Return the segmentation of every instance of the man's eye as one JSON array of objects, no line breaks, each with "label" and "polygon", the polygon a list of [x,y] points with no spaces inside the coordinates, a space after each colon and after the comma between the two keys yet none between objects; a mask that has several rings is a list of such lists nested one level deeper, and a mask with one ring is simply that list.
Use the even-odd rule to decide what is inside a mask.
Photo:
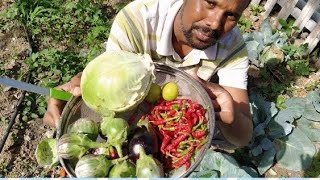
[{"label": "man's eye", "polygon": [[215,6],[215,2],[214,2],[211,0],[206,0],[206,2],[210,7],[214,7]]}]

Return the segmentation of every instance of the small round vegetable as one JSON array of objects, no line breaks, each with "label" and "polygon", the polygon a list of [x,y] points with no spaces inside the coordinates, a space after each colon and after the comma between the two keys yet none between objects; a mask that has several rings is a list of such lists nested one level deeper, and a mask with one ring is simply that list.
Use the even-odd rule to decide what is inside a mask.
[{"label": "small round vegetable", "polygon": [[47,166],[52,167],[58,164],[58,159],[57,144],[57,140],[55,139],[49,138],[43,140],[38,144],[35,152],[35,156],[37,161],[40,166]]},{"label": "small round vegetable", "polygon": [[75,169],[75,173],[78,178],[87,178],[100,177],[98,178],[106,177],[107,174],[112,165],[112,162],[109,160],[103,155],[94,155],[90,154],[82,157],[77,163]]},{"label": "small round vegetable", "polygon": [[129,146],[129,151],[130,157],[134,162],[139,158],[141,147],[140,149],[140,145],[145,150],[146,154],[151,154],[155,153],[154,150],[153,145],[154,147],[155,143],[152,137],[148,131],[145,127],[146,126],[141,126],[143,127],[138,127],[135,131],[135,133],[133,137],[130,141]]},{"label": "small round vegetable", "polygon": [[145,99],[146,101],[150,103],[154,103],[158,101],[161,97],[161,92],[162,92],[161,88],[158,84],[154,83],[152,83],[149,91]]},{"label": "small round vegetable", "polygon": [[150,155],[146,155],[146,154],[142,146],[140,146],[140,156],[136,163],[136,176],[139,178],[160,178],[164,176],[163,169],[162,165],[159,162],[159,161],[152,157],[154,156]]},{"label": "small round vegetable", "polygon": [[127,137],[129,126],[129,124],[125,120],[121,118],[105,117],[104,117],[101,123],[100,127],[102,135],[103,135],[108,138],[108,144],[112,145],[113,146],[117,149],[117,154],[118,152],[119,157],[123,157],[121,145],[126,141],[127,141]]},{"label": "small round vegetable", "polygon": [[171,82],[167,83],[163,86],[162,91],[162,96],[164,100],[169,101],[176,99],[179,93],[179,89],[177,84],[174,82]]},{"label": "small round vegetable", "polygon": [[97,123],[93,120],[86,118],[81,118],[79,119],[70,125],[68,129],[68,133],[75,133],[86,134],[90,139],[94,141],[97,139],[99,132],[99,127]]}]

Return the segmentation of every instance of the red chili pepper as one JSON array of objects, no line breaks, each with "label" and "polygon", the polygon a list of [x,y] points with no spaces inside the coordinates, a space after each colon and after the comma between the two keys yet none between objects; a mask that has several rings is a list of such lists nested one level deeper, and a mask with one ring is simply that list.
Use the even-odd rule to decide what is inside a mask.
[{"label": "red chili pepper", "polygon": [[161,152],[165,154],[165,150],[167,146],[169,143],[169,142],[171,139],[169,136],[165,135],[164,136],[164,137],[162,141],[161,148],[160,147]]},{"label": "red chili pepper", "polygon": [[158,110],[155,115],[156,115],[156,120],[159,121],[164,121],[164,120],[161,116]]},{"label": "red chili pepper", "polygon": [[181,166],[185,164],[189,161],[191,157],[191,153],[189,153],[187,154],[181,158],[181,159],[174,163],[173,164],[172,166],[175,168],[181,167]]},{"label": "red chili pepper", "polygon": [[157,109],[160,111],[166,111],[170,110],[170,107],[166,106],[157,106]]},{"label": "red chili pepper", "polygon": [[156,125],[156,126],[165,124],[167,122],[164,120],[158,120],[156,121],[148,121],[150,122],[154,125]]},{"label": "red chili pepper", "polygon": [[206,133],[206,132],[202,130],[198,130],[194,132],[192,132],[192,135],[193,137],[198,139],[199,138],[203,137]]},{"label": "red chili pepper", "polygon": [[194,123],[193,125],[193,122],[191,118],[187,118],[187,122],[190,128],[193,127]]},{"label": "red chili pepper", "polygon": [[155,117],[154,119],[153,115],[148,115],[149,122],[150,121],[155,121]]},{"label": "red chili pepper", "polygon": [[190,134],[192,131],[192,129],[188,124],[184,125],[180,124],[175,130],[175,133],[184,132],[186,132]]},{"label": "red chili pepper", "polygon": [[173,139],[171,144],[175,147],[177,147],[181,141],[183,141],[187,138],[189,134],[185,133],[184,133],[179,136]]},{"label": "red chili pepper", "polygon": [[190,167],[190,161],[188,161],[184,164],[186,165],[186,169],[187,171]]},{"label": "red chili pepper", "polygon": [[197,115],[199,119],[204,116],[201,112],[200,110],[196,110],[196,115]]},{"label": "red chili pepper", "polygon": [[192,123],[195,124],[197,123],[198,119],[197,117],[192,117]]},{"label": "red chili pepper", "polygon": [[176,104],[183,104],[181,103],[185,100],[183,99],[175,99],[177,100],[168,101],[166,102],[166,106],[170,106]]},{"label": "red chili pepper", "polygon": [[178,111],[171,109],[173,110],[169,110],[167,113],[167,117],[173,117],[176,113]]}]

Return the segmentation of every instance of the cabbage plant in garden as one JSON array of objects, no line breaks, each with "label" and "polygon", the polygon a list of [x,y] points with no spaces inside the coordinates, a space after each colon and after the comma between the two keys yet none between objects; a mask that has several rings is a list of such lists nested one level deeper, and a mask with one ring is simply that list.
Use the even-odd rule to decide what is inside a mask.
[{"label": "cabbage plant in garden", "polygon": [[287,99],[284,104],[285,108],[279,110],[274,103],[266,101],[262,96],[254,94],[250,96],[251,110],[253,116],[254,128],[253,136],[250,144],[244,148],[247,154],[240,153],[240,156],[247,156],[249,163],[237,162],[233,156],[213,151],[208,152],[199,166],[191,175],[191,177],[260,177],[277,162],[282,168],[294,171],[298,171],[307,170],[310,166],[314,157],[316,156],[316,149],[314,143],[320,142],[320,89],[308,93],[307,97],[303,98],[293,97]]},{"label": "cabbage plant in garden", "polygon": [[287,45],[288,36],[280,31],[275,31],[277,32],[273,33],[272,28],[269,22],[269,19],[265,19],[261,25],[260,29],[261,30],[248,33],[245,33],[243,36],[247,46],[249,58],[252,64],[253,64],[259,67],[263,67],[266,63],[276,64],[280,63],[284,61],[284,54],[281,49],[283,46]]}]

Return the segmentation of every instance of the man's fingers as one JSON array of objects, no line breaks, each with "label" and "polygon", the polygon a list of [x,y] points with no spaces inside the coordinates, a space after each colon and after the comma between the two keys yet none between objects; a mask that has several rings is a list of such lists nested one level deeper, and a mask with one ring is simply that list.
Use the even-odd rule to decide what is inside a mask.
[{"label": "man's fingers", "polygon": [[71,85],[75,87],[80,86],[81,79],[82,73],[81,71],[80,73],[79,73],[70,80]]},{"label": "man's fingers", "polygon": [[44,115],[43,119],[43,123],[49,126],[54,128],[56,123],[55,122],[53,116],[50,112],[47,111]]},{"label": "man's fingers", "polygon": [[60,115],[61,113],[59,109],[57,108],[52,108],[44,114],[43,122],[51,127],[56,127],[59,121]]},{"label": "man's fingers", "polygon": [[56,126],[58,122],[63,108],[66,102],[58,100],[53,98],[49,98],[48,101],[48,105],[46,113],[44,114],[43,121],[46,124],[52,127],[56,127]]},{"label": "man's fingers", "polygon": [[81,92],[80,87],[76,87],[72,90],[71,94],[72,92],[73,96],[80,96],[81,94]]},{"label": "man's fingers", "polygon": [[221,110],[220,106],[216,100],[212,100],[213,106],[215,111],[220,111]]},{"label": "man's fingers", "polygon": [[221,111],[219,112],[215,112],[216,120],[220,120],[219,121],[223,120],[223,123],[230,124],[232,124],[234,121],[234,116],[233,112],[229,111]]}]

